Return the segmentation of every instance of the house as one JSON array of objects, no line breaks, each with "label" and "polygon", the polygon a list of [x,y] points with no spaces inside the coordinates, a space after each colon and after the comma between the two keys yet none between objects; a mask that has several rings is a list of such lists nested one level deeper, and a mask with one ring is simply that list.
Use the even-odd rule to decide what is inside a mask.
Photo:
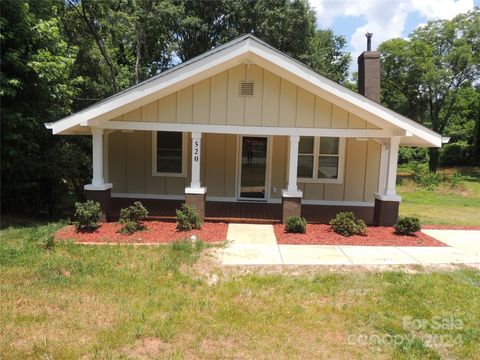
[{"label": "house", "polygon": [[245,35],[177,66],[72,115],[46,126],[58,135],[92,135],[93,176],[91,184],[85,185],[87,197],[99,201],[107,216],[110,210],[111,198],[182,200],[195,206],[203,217],[207,201],[236,203],[248,202],[281,204],[281,217],[284,222],[288,216],[300,215],[302,206],[336,206],[346,210],[353,206],[372,208],[374,224],[391,225],[397,221],[400,198],[395,191],[398,146],[440,147],[443,141],[440,135],[380,105],[380,59],[377,51],[366,51],[359,56],[359,94],[328,79],[251,35]]}]

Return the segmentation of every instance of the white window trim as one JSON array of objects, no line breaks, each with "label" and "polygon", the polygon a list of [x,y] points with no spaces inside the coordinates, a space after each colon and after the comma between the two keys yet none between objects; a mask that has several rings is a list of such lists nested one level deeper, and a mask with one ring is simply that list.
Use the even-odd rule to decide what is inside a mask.
[{"label": "white window trim", "polygon": [[152,176],[171,177],[187,177],[187,161],[188,139],[186,133],[182,132],[182,169],[181,173],[157,172],[157,131],[153,131],[152,134]]},{"label": "white window trim", "polygon": [[313,157],[314,155],[313,164],[313,178],[304,178],[298,177],[297,182],[300,183],[313,183],[336,184],[342,184],[344,179],[345,158],[346,150],[346,138],[339,137],[339,154],[338,171],[338,175],[337,179],[330,179],[318,178],[318,163],[320,144],[320,137],[314,137],[314,150]]}]

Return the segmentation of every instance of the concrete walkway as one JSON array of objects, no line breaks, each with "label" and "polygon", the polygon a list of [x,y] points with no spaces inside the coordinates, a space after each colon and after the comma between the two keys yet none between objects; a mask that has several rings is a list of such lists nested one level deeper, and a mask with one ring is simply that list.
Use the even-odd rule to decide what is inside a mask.
[{"label": "concrete walkway", "polygon": [[289,265],[374,265],[397,264],[419,264],[423,265],[436,264],[480,264],[480,231],[468,230],[424,230],[425,233],[449,245],[449,247],[406,247],[384,246],[342,246],[320,245],[278,245],[271,225],[230,224],[227,235],[228,245],[224,248],[223,259],[223,265],[278,265],[282,264]]}]

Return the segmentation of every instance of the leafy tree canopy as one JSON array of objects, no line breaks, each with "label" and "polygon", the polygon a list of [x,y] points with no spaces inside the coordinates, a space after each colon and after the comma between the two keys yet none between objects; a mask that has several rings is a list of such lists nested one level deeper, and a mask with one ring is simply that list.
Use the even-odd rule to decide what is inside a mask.
[{"label": "leafy tree canopy", "polygon": [[[468,110],[469,104],[474,104],[468,98],[476,93],[472,87],[480,81],[480,13],[480,9],[475,9],[465,14],[461,14],[451,20],[443,20],[433,21],[417,29],[406,39],[393,39],[380,44],[379,49],[382,54],[382,102],[387,106],[429,127],[435,131],[444,134],[454,127],[459,123],[460,114],[473,114],[476,110]],[[438,149],[430,149],[430,170],[436,170],[438,163]]]},{"label": "leafy tree canopy", "polygon": [[1,70],[0,74],[1,118],[1,138],[2,212],[47,212],[52,213],[82,196],[82,188],[90,176],[90,139],[86,137],[54,137],[44,127],[43,123],[55,121],[162,71],[211,49],[245,33],[251,33],[324,74],[340,82],[347,79],[349,56],[345,51],[345,39],[328,30],[315,30],[315,16],[307,0],[76,0],[3,0],[0,9]]}]

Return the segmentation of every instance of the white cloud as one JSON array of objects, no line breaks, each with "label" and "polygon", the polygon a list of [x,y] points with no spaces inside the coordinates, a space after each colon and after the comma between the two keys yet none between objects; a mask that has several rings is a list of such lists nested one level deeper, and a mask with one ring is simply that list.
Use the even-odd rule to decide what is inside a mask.
[{"label": "white cloud", "polygon": [[382,42],[392,38],[401,37],[404,31],[407,18],[410,13],[417,13],[428,20],[441,19],[450,19],[460,13],[465,12],[473,8],[474,4],[473,0],[379,0],[311,0],[311,4],[317,13],[318,25],[322,28],[330,27],[336,18],[353,16],[362,18],[365,22],[356,28],[349,40],[353,59],[351,70],[356,70],[356,59],[360,53],[366,49],[365,32],[373,32],[372,46],[373,50]]}]

